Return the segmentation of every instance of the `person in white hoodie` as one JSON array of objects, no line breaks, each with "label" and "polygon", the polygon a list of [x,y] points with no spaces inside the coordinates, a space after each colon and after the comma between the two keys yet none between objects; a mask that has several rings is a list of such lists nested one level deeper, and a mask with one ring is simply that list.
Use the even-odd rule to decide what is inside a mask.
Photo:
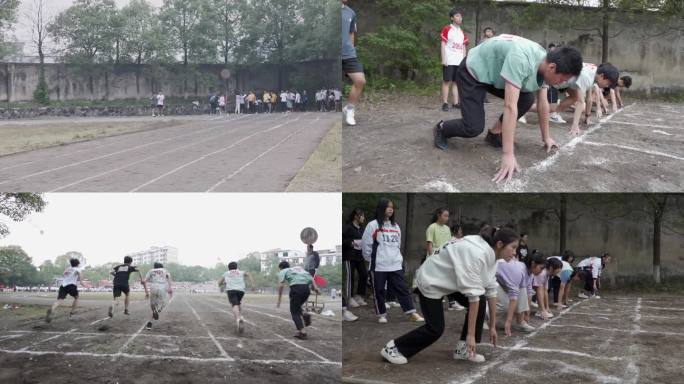
[{"label": "person in white hoodie", "polygon": [[394,205],[392,201],[382,198],[377,205],[375,219],[366,226],[362,239],[362,251],[364,259],[371,264],[369,269],[371,284],[375,299],[375,309],[379,323],[387,323],[387,317],[385,301],[385,284],[398,300],[404,312],[408,317],[410,321],[425,321],[417,312],[404,279],[403,266],[403,258],[401,252],[401,230],[394,217]]},{"label": "person in white hoodie", "polygon": [[419,295],[420,304],[426,321],[425,325],[387,343],[381,351],[381,356],[392,364],[406,364],[409,358],[431,345],[441,337],[445,327],[444,312],[442,306],[442,297],[456,292],[459,303],[466,307],[465,320],[460,337],[453,355],[455,360],[467,360],[480,363],[485,361],[484,356],[476,353],[476,345],[481,339],[485,315],[485,306],[489,303],[489,333],[491,343],[496,346],[497,337],[496,328],[496,302],[497,298],[496,259],[508,261],[514,257],[519,238],[518,234],[513,230],[490,227],[482,230],[479,235],[466,236],[459,240],[446,243],[427,259],[417,271],[414,284]]}]

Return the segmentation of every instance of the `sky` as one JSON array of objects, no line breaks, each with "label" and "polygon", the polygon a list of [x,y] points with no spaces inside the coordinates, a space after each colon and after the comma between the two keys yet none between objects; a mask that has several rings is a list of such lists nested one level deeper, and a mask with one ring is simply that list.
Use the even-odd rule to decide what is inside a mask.
[{"label": "sky", "polygon": [[224,263],[240,259],[250,252],[277,248],[306,250],[299,237],[300,231],[307,226],[315,228],[320,236],[314,247],[318,249],[332,249],[341,243],[341,193],[302,194],[288,193],[209,194],[173,193],[148,194],[144,193],[128,194],[80,194],[58,193],[43,195],[48,204],[43,212],[31,215],[22,222],[14,222],[0,215],[0,221],[8,225],[11,234],[0,240],[0,246],[19,245],[33,258],[34,265],[39,265],[45,260],[54,258],[69,251],[81,251],[89,265],[98,265],[109,262],[120,262],[127,253],[148,249],[152,246],[173,246],[179,248],[179,263],[186,265],[198,265],[213,267],[219,259]]}]

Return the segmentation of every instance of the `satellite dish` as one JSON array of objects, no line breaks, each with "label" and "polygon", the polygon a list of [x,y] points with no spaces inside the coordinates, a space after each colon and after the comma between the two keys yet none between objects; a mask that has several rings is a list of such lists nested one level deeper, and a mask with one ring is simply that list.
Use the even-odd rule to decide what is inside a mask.
[{"label": "satellite dish", "polygon": [[314,228],[308,227],[307,227],[302,230],[300,234],[300,238],[302,242],[308,245],[314,244],[317,240],[318,236],[317,232]]}]

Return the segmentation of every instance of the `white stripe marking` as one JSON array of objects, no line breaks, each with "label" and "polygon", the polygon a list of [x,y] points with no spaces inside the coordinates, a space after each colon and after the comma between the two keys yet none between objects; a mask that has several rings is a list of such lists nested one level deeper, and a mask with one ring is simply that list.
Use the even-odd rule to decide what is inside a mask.
[{"label": "white stripe marking", "polygon": [[94,325],[102,321],[110,319],[108,318],[110,317],[106,317],[92,322],[88,325]]},{"label": "white stripe marking", "polygon": [[682,157],[664,152],[647,150],[630,146],[608,143],[602,143],[590,141],[584,141],[584,145],[585,144],[593,146],[606,147],[612,147],[629,150],[646,154],[658,156],[671,158],[677,160],[684,160],[684,157]]},{"label": "white stripe marking", "polygon": [[620,121],[611,121],[612,124],[619,124],[636,126],[641,127],[657,128],[670,129],[684,129],[684,127],[677,127],[661,125],[648,124],[636,123]]},{"label": "white stripe marking", "polygon": [[284,341],[287,342],[295,346],[296,347],[308,352],[314,355],[320,359],[324,362],[329,362],[331,361],[313,351],[298,344],[278,334],[275,335],[279,337]]},{"label": "white stripe marking", "polygon": [[[619,361],[625,359],[622,357],[609,357],[593,355],[587,353],[569,350],[557,349],[542,348],[530,347],[519,347],[517,348],[505,346],[497,346],[497,348],[506,350],[519,351],[527,351],[549,353],[547,352],[557,353],[576,356],[583,357],[587,357],[593,359],[607,360],[614,361]],[[482,343],[478,345],[494,347],[489,343]]]},{"label": "white stripe marking", "polygon": [[219,350],[222,357],[231,360],[233,360],[226,352],[208,328],[203,322],[198,314],[195,310],[189,303],[185,302],[190,308],[202,327],[206,330],[209,336],[213,342]]}]

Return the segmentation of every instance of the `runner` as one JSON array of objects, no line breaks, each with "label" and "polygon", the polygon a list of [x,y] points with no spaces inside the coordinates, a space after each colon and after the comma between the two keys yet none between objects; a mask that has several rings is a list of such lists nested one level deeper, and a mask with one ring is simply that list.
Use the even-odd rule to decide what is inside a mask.
[{"label": "runner", "polygon": [[280,271],[278,275],[279,284],[278,287],[278,298],[276,307],[280,308],[284,288],[287,283],[290,289],[289,294],[290,312],[298,333],[293,336],[299,339],[307,339],[306,327],[311,326],[311,315],[307,313],[303,313],[302,307],[306,302],[310,294],[309,284],[313,285],[313,290],[320,295],[320,290],[313,279],[311,274],[299,266],[291,267],[287,261],[282,261],[279,265]]},{"label": "runner", "polygon": [[244,329],[244,319],[241,312],[241,301],[244,295],[246,286],[245,283],[245,276],[249,279],[252,290],[256,289],[252,276],[247,272],[238,270],[238,265],[235,261],[228,264],[228,271],[224,273],[219,282],[220,287],[226,285],[224,287],[236,321],[236,328],[238,333],[242,333]]},{"label": "runner", "polygon": [[454,7],[449,13],[449,18],[451,23],[443,28],[441,34],[441,62],[443,75],[442,92],[442,111],[449,112],[449,106],[448,102],[449,92],[449,88],[452,87],[453,102],[452,109],[460,109],[458,89],[456,82],[456,74],[458,67],[466,56],[467,52],[467,46],[469,42],[467,34],[461,29],[462,19],[462,12]]},{"label": "runner", "polygon": [[113,316],[113,309],[119,305],[119,299],[122,292],[125,294],[124,307],[124,315],[130,315],[128,310],[130,299],[130,295],[129,278],[131,273],[137,273],[144,288],[146,297],[149,295],[146,283],[143,279],[139,270],[135,267],[131,265],[132,259],[129,255],[123,258],[125,263],[114,267],[110,274],[114,276],[113,287],[113,304],[109,306],[108,315],[111,319]]},{"label": "runner", "polygon": [[159,90],[156,100],[157,116],[164,116],[164,107],[165,95],[161,92],[163,91]]},{"label": "runner", "polygon": [[456,79],[461,95],[461,110],[462,118],[438,122],[434,129],[434,144],[438,149],[448,150],[448,138],[453,137],[471,138],[480,135],[485,129],[484,98],[488,92],[504,99],[504,111],[486,137],[486,142],[497,148],[502,148],[501,162],[492,181],[499,182],[510,179],[519,168],[514,152],[515,131],[517,120],[527,112],[535,101],[535,92],[540,103],[539,116],[542,142],[547,152],[559,147],[550,136],[548,116],[549,110],[546,85],[555,85],[560,84],[579,74],[582,68],[582,60],[580,52],[573,48],[566,47],[547,53],[545,49],[533,41],[515,35],[498,35],[472,49],[457,70]]},{"label": "runner", "polygon": [[355,12],[347,6],[348,0],[341,0],[342,6],[341,18],[342,36],[342,68],[344,73],[351,79],[352,83],[351,89],[349,94],[348,103],[343,109],[344,118],[347,125],[352,126],[356,125],[355,114],[355,106],[358,102],[366,82],[363,66],[358,59],[355,46],[357,28]]},{"label": "runner", "polygon": [[146,326],[147,331],[152,329],[152,320],[159,320],[159,314],[168,303],[169,298],[173,295],[171,276],[161,263],[155,261],[154,268],[148,271],[145,277],[145,281],[150,284],[150,293],[149,295],[151,311],[151,317]]},{"label": "runner", "polygon": [[66,298],[67,294],[74,298],[69,316],[70,319],[74,315],[78,302],[79,294],[77,285],[82,279],[81,271],[78,267],[81,261],[72,258],[70,261],[70,266],[65,269],[60,287],[58,293],[58,298],[47,311],[45,321],[50,323],[52,319],[52,315],[57,308]]}]

